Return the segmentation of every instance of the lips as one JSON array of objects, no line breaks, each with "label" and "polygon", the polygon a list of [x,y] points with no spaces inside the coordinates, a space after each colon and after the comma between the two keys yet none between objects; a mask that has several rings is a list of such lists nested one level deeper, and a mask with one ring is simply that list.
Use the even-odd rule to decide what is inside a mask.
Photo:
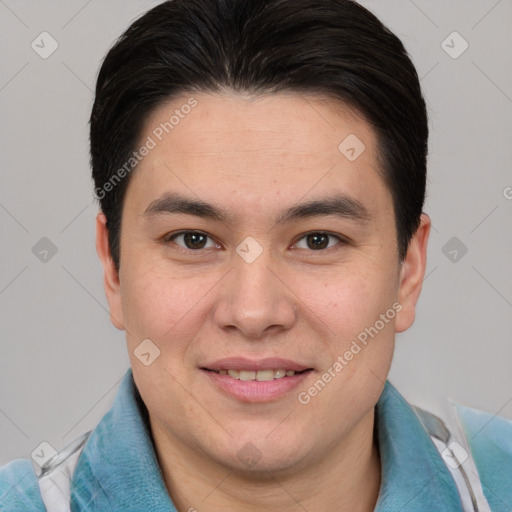
[{"label": "lips", "polygon": [[251,360],[244,358],[225,358],[199,367],[222,392],[245,402],[263,402],[275,400],[285,395],[302,382],[313,369],[295,361],[279,358],[268,358],[257,360]]}]

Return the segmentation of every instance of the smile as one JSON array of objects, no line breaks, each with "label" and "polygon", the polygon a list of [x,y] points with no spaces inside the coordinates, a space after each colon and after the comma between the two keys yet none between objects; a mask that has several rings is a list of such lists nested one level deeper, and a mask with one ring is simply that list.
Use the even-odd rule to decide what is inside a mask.
[{"label": "smile", "polygon": [[213,386],[224,395],[243,402],[250,402],[254,403],[271,402],[283,398],[300,385],[313,373],[314,369],[305,365],[292,360],[280,358],[267,358],[256,360],[240,357],[226,358],[202,365],[199,368]]},{"label": "smile", "polygon": [[214,371],[220,375],[226,376],[227,375],[234,379],[244,381],[257,381],[261,382],[284,378],[287,377],[292,377],[298,373],[302,373],[309,370],[305,370],[298,372],[291,370],[279,369],[275,370],[271,369],[265,369],[256,371],[229,369],[221,369],[217,371],[211,370],[209,371]]}]

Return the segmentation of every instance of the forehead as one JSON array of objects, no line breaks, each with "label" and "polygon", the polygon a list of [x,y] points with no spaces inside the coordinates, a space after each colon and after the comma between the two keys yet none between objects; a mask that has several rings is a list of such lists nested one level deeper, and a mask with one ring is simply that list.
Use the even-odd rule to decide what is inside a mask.
[{"label": "forehead", "polygon": [[364,200],[371,207],[391,200],[378,167],[377,142],[375,134],[368,122],[357,112],[337,100],[311,94],[283,93],[254,96],[230,93],[220,94],[199,93],[177,97],[159,106],[147,119],[139,139],[139,147],[148,143],[152,148],[139,164],[129,186],[141,200],[155,199],[159,194],[174,190],[198,196],[214,203],[216,197],[224,204],[242,199],[259,203],[260,207],[275,205],[289,196],[291,201],[335,190]]},{"label": "forehead", "polygon": [[[187,149],[197,155],[208,153],[239,153],[245,151],[268,151],[286,148],[297,154],[331,152],[338,149],[340,138],[347,135],[346,130],[350,129],[357,132],[360,139],[366,140],[371,153],[375,135],[370,126],[357,111],[337,100],[323,96],[290,92],[260,95],[228,93],[182,95],[159,106],[146,120],[144,134],[155,133],[158,140],[159,128],[171,119],[172,128],[161,135],[165,139],[171,139],[167,135],[187,137],[193,135],[187,142]],[[191,108],[186,106],[193,101],[197,105]]]}]

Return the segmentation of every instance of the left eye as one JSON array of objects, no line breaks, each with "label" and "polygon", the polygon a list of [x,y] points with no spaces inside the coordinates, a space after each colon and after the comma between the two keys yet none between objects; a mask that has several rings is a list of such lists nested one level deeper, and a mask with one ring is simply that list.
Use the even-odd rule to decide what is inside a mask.
[{"label": "left eye", "polygon": [[[313,232],[303,236],[295,246],[295,247],[303,249],[309,249],[317,251],[329,248],[336,244],[330,244],[329,239],[339,242],[343,243],[343,240],[339,237],[328,233],[322,232]],[[306,242],[302,242],[303,239]]]},{"label": "left eye", "polygon": [[[166,238],[166,241],[172,241],[176,243],[180,246],[186,249],[194,250],[219,247],[209,236],[203,233],[194,231],[187,231],[185,232],[180,232]],[[176,241],[181,239],[182,243],[176,242]],[[210,240],[208,243],[208,238]]]}]

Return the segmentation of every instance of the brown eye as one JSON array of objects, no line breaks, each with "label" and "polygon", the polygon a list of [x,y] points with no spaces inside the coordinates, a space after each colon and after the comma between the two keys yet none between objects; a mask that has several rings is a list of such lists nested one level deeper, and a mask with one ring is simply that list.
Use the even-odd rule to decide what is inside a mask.
[{"label": "brown eye", "polygon": [[[326,249],[331,247],[336,244],[331,242],[334,241],[343,244],[344,242],[341,238],[335,235],[329,233],[321,232],[313,232],[303,236],[295,246],[302,249],[309,249],[314,251],[318,251]],[[306,242],[301,242],[304,240]]]},{"label": "brown eye", "polygon": [[311,234],[306,236],[308,247],[314,250],[319,249],[324,249],[328,246],[329,242],[329,236],[324,234]]},{"label": "brown eye", "polygon": [[166,241],[168,242],[172,241],[181,247],[191,250],[198,250],[212,247],[216,247],[218,246],[212,239],[209,243],[209,236],[203,233],[195,231],[186,231],[178,233],[171,236],[167,237]]}]

